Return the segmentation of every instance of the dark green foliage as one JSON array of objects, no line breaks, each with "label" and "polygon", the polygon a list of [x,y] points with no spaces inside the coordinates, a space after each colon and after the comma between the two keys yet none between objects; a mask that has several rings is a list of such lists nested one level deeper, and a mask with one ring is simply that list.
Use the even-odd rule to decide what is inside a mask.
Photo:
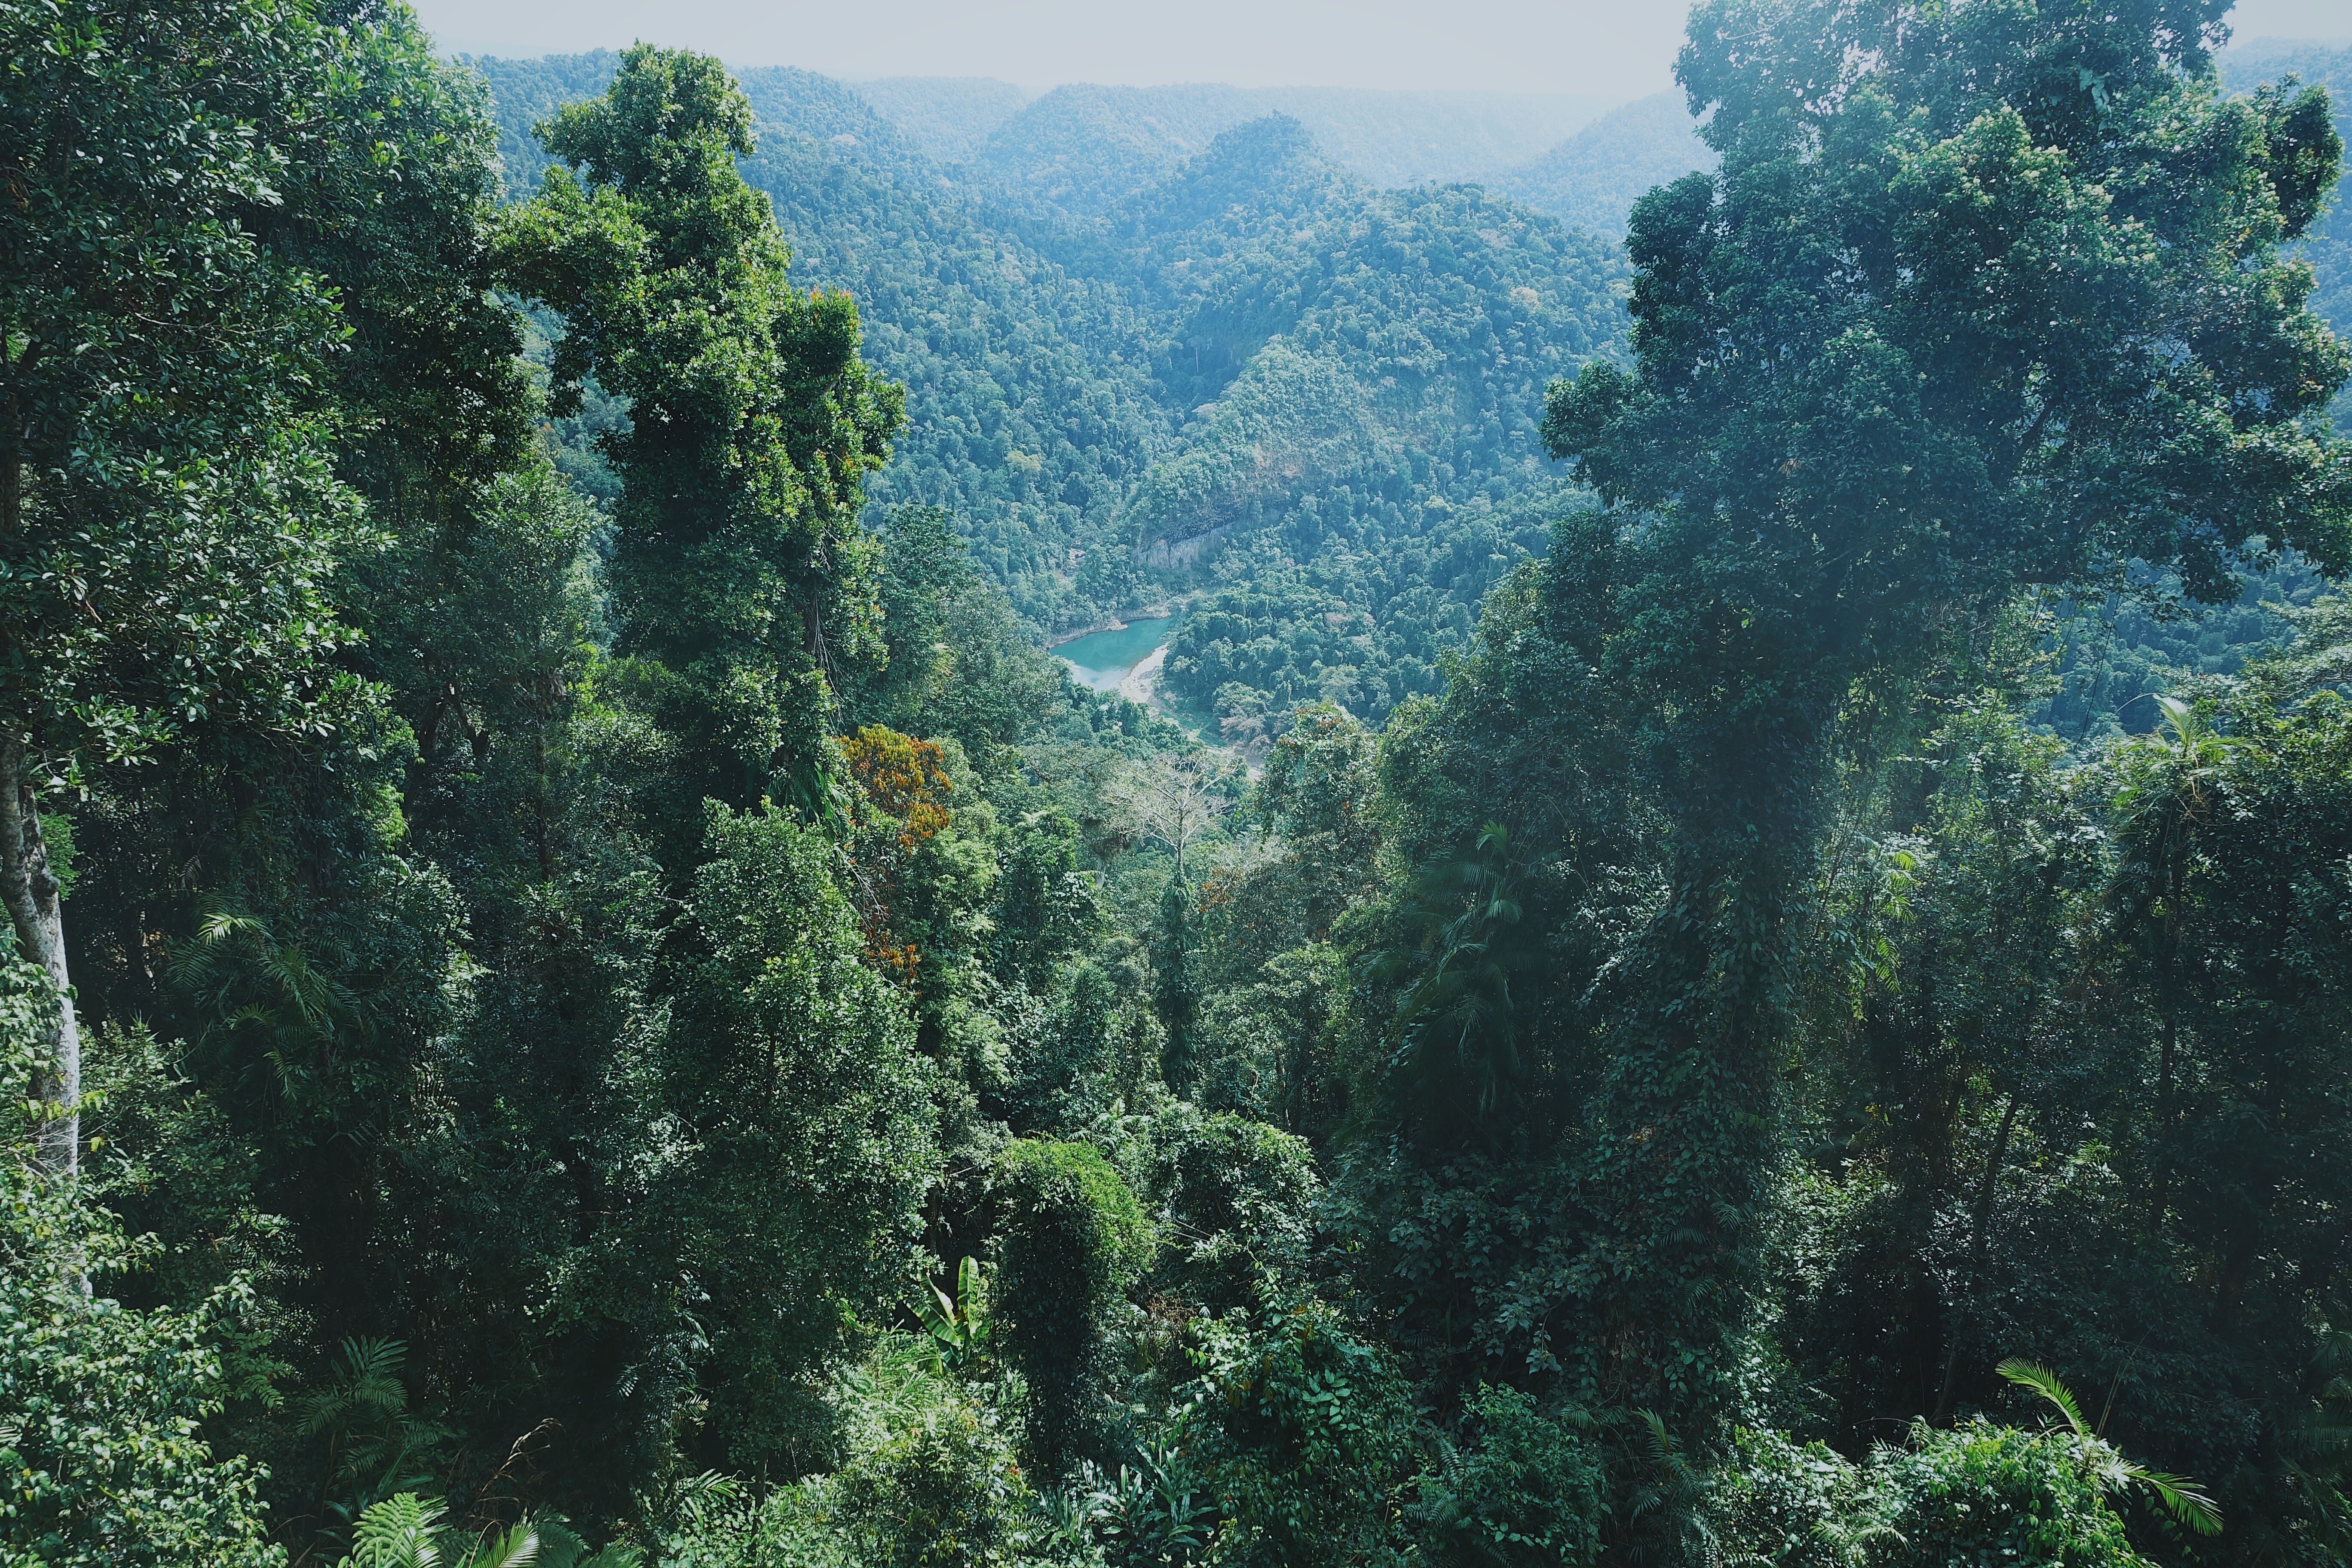
[{"label": "dark green foliage", "polygon": [[1740,1433],[1734,1479],[1715,1506],[1722,1547],[1779,1568],[1829,1568],[1860,1562],[1905,1568],[2004,1563],[2137,1566],[2144,1563],[2113,1507],[2096,1459],[2071,1432],[2032,1433],[1973,1419],[1945,1432],[1916,1426],[1905,1445],[1874,1447],[1865,1465],[1853,1465],[1817,1444],[1802,1448],[1774,1434]]},{"label": "dark green foliage", "polygon": [[[16,1562],[541,1562],[553,1568],[1640,1563],[2335,1564],[2352,1538],[2344,1214],[2352,1208],[2352,612],[2330,591],[2352,524],[2323,408],[2347,368],[2284,246],[2326,260],[2336,110],[2300,86],[2216,98],[2202,2],[1856,9],[1787,0],[1703,5],[1683,71],[1720,163],[1638,203],[1629,359],[1611,245],[1464,186],[1378,192],[1350,173],[1445,113],[1468,160],[1492,106],[1318,92],[893,90],[916,135],[826,78],[659,50],[486,68],[516,205],[501,215],[485,102],[396,5],[91,4],[13,12],[7,356],[20,561],[18,788],[0,788],[0,892],[26,953],[0,990],[13,1105],[0,1293],[0,1553]],[[1226,749],[1063,677],[1039,636],[1159,601],[1180,616],[1160,692]],[[75,1104],[61,994],[67,908],[97,1094]],[[1682,132],[1638,150],[1594,127],[1580,202]],[[926,142],[1051,188],[1059,205],[927,156]],[[139,155],[57,165],[92,133]]]},{"label": "dark green foliage", "polygon": [[[299,723],[302,698],[341,638],[324,595],[334,548],[356,532],[353,509],[327,469],[316,384],[339,329],[318,279],[290,270],[245,226],[326,88],[327,40],[294,7],[223,0],[194,5],[13,8],[5,15],[7,142],[24,168],[71,168],[70,177],[19,178],[6,211],[0,308],[9,342],[0,473],[11,588],[0,617],[16,678],[10,721],[63,765],[85,749],[92,761],[149,748],[210,718]],[[124,156],[83,160],[74,150],[92,143],[122,150]],[[115,226],[124,212],[142,215],[136,229]]]},{"label": "dark green foliage", "polygon": [[1183,1094],[1192,1089],[1198,1063],[1201,998],[1197,977],[1192,891],[1172,877],[1162,894],[1159,921],[1152,949],[1154,981],[1152,1002],[1166,1040],[1160,1055],[1161,1074],[1172,1089]]},{"label": "dark green foliage", "polygon": [[501,189],[493,132],[479,82],[435,58],[431,40],[407,6],[384,0],[328,0],[315,8],[337,46],[320,102],[287,153],[278,201],[251,215],[251,227],[288,263],[336,287],[338,313],[348,332],[332,362],[341,473],[407,535],[461,530],[467,489],[517,466],[528,438],[521,324],[510,304],[494,297],[489,216]]},{"label": "dark green foliage", "polygon": [[1434,1472],[1423,1478],[1412,1515],[1431,1563],[1448,1564],[1564,1567],[1599,1561],[1608,1485],[1587,1415],[1574,1409],[1546,1413],[1517,1390],[1481,1387],[1466,1404],[1465,1427],[1458,1446],[1449,1445]]},{"label": "dark green foliage", "polygon": [[1972,1422],[1948,1433],[1919,1432],[1909,1448],[1887,1455],[1872,1478],[1879,1492],[1872,1523],[1887,1533],[1872,1541],[1872,1558],[1905,1566],[2030,1562],[2071,1567],[2108,1564],[2134,1568],[2142,1561],[2069,1435],[2032,1434]]},{"label": "dark green foliage", "polygon": [[[89,1261],[89,1237],[68,1230],[86,1221],[59,1204],[29,1201],[23,1184],[41,1179],[19,1169],[11,1172],[12,1258],[0,1311],[0,1378],[11,1413],[10,1431],[0,1441],[0,1469],[11,1494],[0,1519],[0,1547],[15,1560],[49,1564],[264,1565],[285,1561],[267,1539],[255,1466],[243,1458],[216,1458],[202,1436],[202,1421],[220,1409],[220,1373],[209,1341],[237,1304],[232,1296],[200,1312],[142,1311],[85,1295],[69,1273]],[[39,1254],[26,1256],[24,1242],[47,1242]],[[40,1236],[50,1226],[66,1234]]]},{"label": "dark green foliage", "polygon": [[58,877],[38,826],[42,791],[224,726],[315,733],[353,693],[331,661],[352,639],[328,591],[340,554],[372,541],[328,458],[335,412],[321,393],[341,333],[330,285],[286,265],[257,231],[291,161],[322,161],[312,132],[341,79],[333,66],[346,41],[298,5],[262,0],[117,5],[90,2],[0,11],[0,120],[9,151],[11,199],[0,205],[0,660],[9,668],[0,746],[0,894],[20,952],[47,970],[63,999],[36,1097],[68,1110],[49,1126],[51,1164],[69,1173],[77,1159],[79,1043]]},{"label": "dark green foliage", "polygon": [[1029,1447],[1037,1465],[1049,1476],[1070,1465],[1092,1443],[1099,1424],[1105,1338],[1128,1291],[1150,1260],[1153,1234],[1142,1209],[1116,1171],[1092,1147],[1078,1143],[1018,1140],[1007,1146],[991,1182],[999,1239],[994,1297],[1003,1352],[1028,1383]]},{"label": "dark green foliage", "polygon": [[1389,973],[1412,976],[1398,1001],[1394,1024],[1402,1040],[1389,1074],[1400,1120],[1451,1144],[1465,1136],[1465,1121],[1475,1121],[1513,1094],[1531,1064],[1520,1054],[1521,1011],[1534,989],[1542,958],[1518,895],[1519,870],[1511,861],[1508,832],[1499,822],[1484,825],[1467,853],[1427,864],[1399,901],[1396,919],[1411,946],[1392,950],[1384,963]]},{"label": "dark green foliage", "polygon": [[1324,1146],[1332,1136],[1346,1100],[1341,1054],[1359,1020],[1349,1012],[1349,972],[1342,951],[1317,942],[1282,952],[1214,991],[1203,1024],[1202,1101],[1274,1123]]},{"label": "dark green foliage", "polygon": [[1215,1561],[1259,1568],[1336,1568],[1387,1561],[1403,1543],[1398,1493],[1413,1466],[1410,1406],[1404,1385],[1384,1348],[1362,1336],[1331,1306],[1309,1295],[1286,1291],[1255,1310],[1240,1310],[1200,1325],[1199,1377],[1181,1391],[1172,1433],[1217,1509]]},{"label": "dark green foliage", "polygon": [[[1825,1151],[1794,1196],[1787,1331],[1809,1383],[1837,1404],[1836,1426],[1857,1436],[1899,1414],[1949,1415],[1995,1399],[1992,1362],[2028,1351],[2056,1363],[2100,1395],[2127,1448],[2214,1482],[2228,1519],[2258,1518],[2305,1472],[2270,1457],[2260,1434],[2328,1420],[2323,1377],[2336,1285],[2310,1275],[2312,1203],[2347,1180],[2330,1153],[2344,1119],[2344,1005],[2335,998],[2334,915],[2352,895],[2325,868],[2342,853],[2334,840],[2280,839],[2335,820],[2343,716],[2333,692],[2276,708],[2284,663],[2264,667],[2212,721],[2178,704],[2166,731],[2071,774],[1999,713],[1969,712],[1925,745],[1879,829],[1897,852],[1847,846],[1820,916],[1842,963],[1824,972],[1807,1045],[1810,1112]],[[2248,992],[2222,977],[2249,963]]]},{"label": "dark green foliage", "polygon": [[234,1278],[199,1293],[194,1310],[138,1310],[102,1293],[143,1263],[148,1249],[128,1241],[114,1217],[43,1166],[38,1146],[43,1115],[32,1089],[52,1047],[56,993],[41,970],[11,956],[0,969],[0,1087],[7,1118],[0,1147],[0,1560],[76,1568],[118,1563],[142,1568],[268,1568],[285,1556],[268,1542],[256,1467],[245,1458],[217,1457],[205,1439],[205,1420],[219,1414],[226,1393],[217,1342],[253,1304],[247,1281]]},{"label": "dark green foliage", "polygon": [[865,474],[880,464],[903,418],[901,389],[871,374],[860,360],[857,310],[845,293],[802,294],[784,279],[789,253],[772,224],[767,198],[742,182],[734,162],[751,151],[751,111],[740,91],[713,59],[641,47],[630,52],[604,97],[568,105],[546,124],[545,142],[566,164],[547,174],[541,195],[514,214],[504,237],[505,264],[518,289],[557,309],[567,323],[552,363],[555,411],[575,408],[584,377],[629,402],[631,425],[599,438],[622,479],[611,572],[622,653],[651,661],[641,691],[695,772],[688,796],[749,805],[768,791],[817,816],[834,810],[822,733],[832,707],[828,672],[877,653],[869,543],[855,524]]},{"label": "dark green foliage", "polygon": [[883,1568],[990,1568],[1010,1561],[1024,1532],[1029,1496],[1010,1446],[987,1415],[969,1405],[954,1404],[927,1413],[845,1471],[840,1478],[839,1527],[856,1551],[856,1561]]},{"label": "dark green foliage", "polygon": [[2053,687],[2030,708],[2032,720],[2074,743],[2100,743],[2160,728],[2159,696],[2218,677],[2233,677],[2293,637],[2294,625],[2287,612],[2309,605],[2324,591],[2325,582],[2299,562],[2252,574],[2235,603],[2203,607],[2114,594],[2076,609],[2057,626],[2059,653]]},{"label": "dark green foliage", "polygon": [[1078,825],[1056,811],[1041,810],[1014,822],[1003,856],[995,921],[998,943],[997,972],[1039,995],[1051,994],[1059,966],[1080,956],[1100,917],[1092,879],[1083,867]]},{"label": "dark green foliage", "polygon": [[[639,1335],[678,1334],[707,1315],[708,1363],[698,1373],[710,1402],[709,1453],[746,1468],[803,1474],[830,1437],[820,1380],[851,1342],[851,1313],[907,1274],[933,1152],[927,1065],[914,1053],[911,1026],[882,979],[860,961],[860,937],[850,908],[833,882],[829,846],[815,833],[772,812],[712,816],[709,851],[664,956],[658,985],[667,1004],[638,1071],[656,1101],[638,1114],[670,1131],[666,1147],[646,1150],[638,1175],[646,1193],[625,1233],[602,1238],[578,1302],[616,1318],[627,1310]],[[675,1280],[692,1280],[698,1303],[680,1300]]]},{"label": "dark green foliage", "polygon": [[[2303,276],[2277,258],[2294,187],[2271,159],[2278,131],[2256,108],[2213,100],[2203,41],[2157,16],[2068,7],[2034,26],[1995,12],[1957,12],[1897,37],[1891,16],[1729,2],[1696,12],[1680,72],[1725,163],[1644,197],[1633,218],[1636,372],[1599,364],[1555,390],[1547,435],[1618,511],[1591,542],[1606,598],[1594,654],[1634,720],[1673,836],[1669,911],[1637,953],[1597,1112],[1608,1130],[1587,1180],[1654,1198],[1617,1210],[1584,1245],[1607,1278],[1593,1332],[1655,1335],[1644,1364],[1675,1400],[1701,1399],[1685,1352],[1727,1380],[1744,1269],[1757,1261],[1791,909],[1811,874],[1842,708],[1865,679],[1890,694],[1954,652],[1945,617],[1982,614],[2029,582],[2086,583],[2137,555],[2208,601],[2235,595],[2234,564],[2291,544],[2332,571],[2352,563],[2352,500],[2343,453],[2305,420],[2346,378],[2347,353],[2305,310]],[[1994,101],[1948,71],[1957,58],[1994,73]],[[2124,353],[2154,338],[2187,342],[2194,374],[2172,353]],[[1769,58],[1738,42],[1760,28],[1778,38]],[[1794,91],[1792,79],[1841,81],[1826,98]]]},{"label": "dark green foliage", "polygon": [[1154,1277],[1181,1300],[1213,1310],[1248,1304],[1257,1299],[1262,1283],[1306,1273],[1313,1235],[1313,1215],[1323,1186],[1306,1142],[1263,1122],[1228,1112],[1207,1117],[1180,1110],[1155,1126],[1152,1164],[1145,1194],[1162,1224],[1163,1251]]},{"label": "dark green foliage", "polygon": [[289,1348],[304,1324],[292,1272],[296,1251],[284,1216],[261,1207],[256,1177],[263,1160],[258,1140],[232,1127],[220,1102],[184,1074],[172,1048],[143,1025],[120,1026],[108,1023],[92,1031],[85,1084],[96,1105],[84,1120],[89,1148],[85,1169],[91,1190],[132,1236],[153,1236],[167,1244],[111,1286],[124,1304],[142,1308],[201,1301],[240,1277],[253,1287],[233,1333],[221,1337],[223,1395],[241,1445],[271,1396],[271,1382],[289,1370],[278,1354]]},{"label": "dark green foliage", "polygon": [[1888,1539],[1860,1518],[1860,1468],[1822,1443],[1800,1445],[1780,1432],[1742,1430],[1734,1435],[1734,1461],[1714,1510],[1726,1549],[1749,1554],[1770,1568],[1845,1568],[1870,1542]]},{"label": "dark green foliage", "polygon": [[593,638],[603,613],[592,543],[597,515],[551,468],[534,463],[500,476],[477,491],[461,522],[442,535],[404,541],[394,551],[399,584],[373,604],[373,646],[382,658],[382,678],[416,741],[402,801],[413,833],[457,883],[478,937],[503,939],[507,904],[520,888],[550,878],[564,847],[567,785],[576,763],[567,726],[593,658]]},{"label": "dark green foliage", "polygon": [[884,531],[878,596],[884,633],[884,664],[866,689],[847,693],[848,709],[912,734],[954,737],[976,765],[1001,773],[1010,748],[1033,738],[1048,715],[1064,702],[1066,673],[1036,647],[1000,589],[977,572],[950,515],[939,508],[908,505],[890,510]]}]

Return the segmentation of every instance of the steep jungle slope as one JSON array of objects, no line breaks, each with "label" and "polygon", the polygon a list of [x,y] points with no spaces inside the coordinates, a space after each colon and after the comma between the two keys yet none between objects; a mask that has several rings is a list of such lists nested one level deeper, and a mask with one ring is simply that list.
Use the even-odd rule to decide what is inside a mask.
[{"label": "steep jungle slope", "polygon": [[[999,193],[940,165],[849,87],[812,73],[772,68],[742,76],[761,129],[744,176],[772,196],[802,284],[846,288],[858,299],[868,358],[908,387],[910,426],[875,489],[877,501],[919,500],[953,510],[976,560],[1040,629],[1083,624],[1167,593],[1211,586],[1234,575],[1286,587],[1265,629],[1362,616],[1393,643],[1295,638],[1297,656],[1171,665],[1171,691],[1220,719],[1250,716],[1326,689],[1378,717],[1406,691],[1433,689],[1437,652],[1465,634],[1489,568],[1427,580],[1428,561],[1514,560],[1542,540],[1542,520],[1491,521],[1557,485],[1534,437],[1545,383],[1616,342],[1622,321],[1615,247],[1467,186],[1379,191],[1325,154],[1301,121],[1274,115],[1221,132],[1162,182],[1087,218]],[[610,73],[609,56],[563,61],[473,61],[491,84],[511,172],[544,166],[528,152],[528,121]]]},{"label": "steep jungle slope", "polygon": [[[877,501],[919,500],[954,509],[976,558],[1027,618],[1042,626],[1088,620],[1132,595],[1125,575],[1102,576],[1108,555],[1093,548],[1171,426],[1145,375],[1149,336],[1117,291],[1068,274],[990,219],[979,196],[953,184],[856,93],[826,77],[780,68],[745,72],[741,82],[760,119],[759,145],[743,174],[772,198],[802,284],[848,289],[858,300],[868,358],[908,386],[910,427],[875,488]],[[593,90],[614,62],[596,56],[546,61],[472,60],[494,93],[502,146],[530,147],[529,124],[553,107],[562,88]],[[520,165],[535,175],[545,161],[508,153],[510,184]],[[1095,574],[1081,581],[1073,565],[1091,556]]]},{"label": "steep jungle slope", "polygon": [[[1539,542],[1558,483],[1537,438],[1544,385],[1613,343],[1622,316],[1614,247],[1465,185],[1378,192],[1328,166],[1297,122],[1273,118],[1226,133],[1179,176],[1114,215],[1131,253],[1151,259],[1159,300],[1171,321],[1162,374],[1171,396],[1190,409],[1174,450],[1152,465],[1122,513],[1144,558],[1211,585],[1171,647],[1166,689],[1218,719],[1230,737],[1251,740],[1296,702],[1324,695],[1377,721],[1406,694],[1435,689],[1438,656],[1465,634],[1477,600],[1500,569]],[[1281,225],[1255,222],[1253,199],[1286,192]]]}]

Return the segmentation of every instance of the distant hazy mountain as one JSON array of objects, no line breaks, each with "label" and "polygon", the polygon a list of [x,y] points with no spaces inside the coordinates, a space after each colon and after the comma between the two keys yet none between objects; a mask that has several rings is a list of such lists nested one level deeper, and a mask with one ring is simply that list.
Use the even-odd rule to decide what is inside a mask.
[{"label": "distant hazy mountain", "polygon": [[566,102],[600,94],[618,68],[618,55],[610,50],[601,50],[577,55],[522,58],[460,54],[455,59],[485,76],[494,90],[493,121],[508,193],[516,196],[536,188],[541,173],[551,161],[532,134],[532,128]]},{"label": "distant hazy mountain", "polygon": [[1033,95],[1014,84],[995,79],[899,77],[856,81],[848,84],[928,156],[943,163],[967,163],[976,157],[994,130],[1021,110]]},{"label": "distant hazy mountain", "polygon": [[1683,94],[1672,91],[1634,101],[1599,118],[1536,160],[1490,181],[1494,187],[1552,216],[1602,232],[1622,235],[1633,203],[1652,187],[1716,163],[1716,154],[1698,139]]},{"label": "distant hazy mountain", "polygon": [[[773,67],[741,73],[760,132],[744,175],[772,197],[801,283],[848,288],[857,298],[868,360],[906,385],[910,424],[872,489],[877,503],[918,500],[950,508],[977,561],[1040,629],[1079,626],[1158,595],[1192,592],[1194,610],[1170,647],[1161,687],[1244,741],[1287,704],[1322,694],[1377,720],[1409,695],[1437,690],[1486,590],[1545,541],[1566,497],[1538,436],[1545,385],[1591,358],[1623,353],[1625,258],[1612,238],[1643,190],[1713,163],[1677,97],[1645,99],[1579,126],[1571,101],[1292,89],[1065,88],[1030,100],[1001,81],[911,79],[851,84]],[[601,90],[616,61],[604,54],[535,60],[481,59],[512,184],[532,184],[545,162],[529,130],[562,102]],[[2048,715],[2072,735],[2142,691],[2185,656],[2142,628],[2067,679],[2074,709]],[[2261,44],[2224,57],[2233,90],[2293,72],[2352,95],[2352,49]],[[2340,207],[2306,246],[2321,279],[2320,308],[2347,325],[2347,216]],[[557,434],[576,469],[593,468],[583,428]]]},{"label": "distant hazy mountain", "polygon": [[1209,83],[1143,88],[1074,84],[1031,100],[1011,84],[988,79],[900,78],[853,85],[929,155],[943,163],[968,163],[1012,186],[1075,211],[1094,212],[1151,184],[1226,130],[1270,113],[1283,113],[1305,125],[1326,157],[1378,186],[1482,178],[1530,158],[1608,107],[1608,100],[1580,95],[1386,91],[1320,87],[1244,89]]}]

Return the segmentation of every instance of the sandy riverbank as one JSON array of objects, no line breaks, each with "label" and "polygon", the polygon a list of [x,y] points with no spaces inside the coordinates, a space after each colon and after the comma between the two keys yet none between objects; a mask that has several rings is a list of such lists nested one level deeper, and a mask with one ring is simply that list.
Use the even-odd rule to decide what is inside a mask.
[{"label": "sandy riverbank", "polygon": [[1157,709],[1157,680],[1167,656],[1167,645],[1163,642],[1132,668],[1121,681],[1117,689],[1119,696],[1148,709]]}]

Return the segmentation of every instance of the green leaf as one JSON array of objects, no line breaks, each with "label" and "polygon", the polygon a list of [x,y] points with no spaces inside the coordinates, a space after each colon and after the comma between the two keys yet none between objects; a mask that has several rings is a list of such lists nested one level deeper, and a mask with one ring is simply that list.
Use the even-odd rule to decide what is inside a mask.
[{"label": "green leaf", "polygon": [[2047,1368],[2015,1357],[2002,1361],[1996,1369],[2002,1377],[2012,1383],[2032,1390],[2059,1409],[2077,1436],[2091,1440],[2096,1436],[2088,1426],[2074,1397],[2060,1379]]}]

